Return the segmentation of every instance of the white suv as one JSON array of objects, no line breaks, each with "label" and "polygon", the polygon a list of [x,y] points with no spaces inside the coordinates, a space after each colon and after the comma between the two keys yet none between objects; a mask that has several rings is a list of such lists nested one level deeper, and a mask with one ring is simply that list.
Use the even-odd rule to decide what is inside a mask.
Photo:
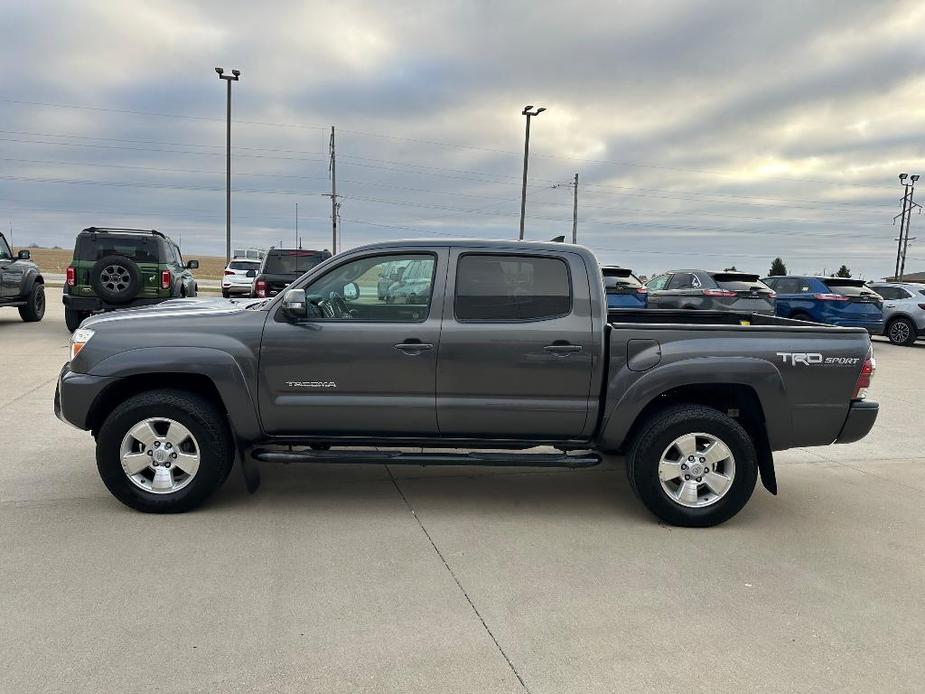
[{"label": "white suv", "polygon": [[253,259],[241,258],[234,258],[224,270],[222,281],[222,294],[226,299],[232,295],[239,295],[250,296],[255,278],[260,267],[261,261]]},{"label": "white suv", "polygon": [[893,344],[910,346],[920,337],[925,337],[925,285],[912,283],[870,283],[868,287],[883,297],[884,334]]}]

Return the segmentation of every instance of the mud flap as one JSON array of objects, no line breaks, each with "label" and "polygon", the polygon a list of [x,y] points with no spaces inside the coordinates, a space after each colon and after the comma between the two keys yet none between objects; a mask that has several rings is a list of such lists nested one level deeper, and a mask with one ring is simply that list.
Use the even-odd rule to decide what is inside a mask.
[{"label": "mud flap", "polygon": [[777,495],[778,491],[773,459],[773,454],[769,447],[766,443],[760,446],[757,452],[758,458],[758,463],[761,480],[764,487],[771,493]]},{"label": "mud flap", "polygon": [[261,480],[259,464],[256,460],[252,459],[246,451],[241,448],[238,448],[237,456],[239,461],[247,491],[251,494],[255,493],[260,486]]}]

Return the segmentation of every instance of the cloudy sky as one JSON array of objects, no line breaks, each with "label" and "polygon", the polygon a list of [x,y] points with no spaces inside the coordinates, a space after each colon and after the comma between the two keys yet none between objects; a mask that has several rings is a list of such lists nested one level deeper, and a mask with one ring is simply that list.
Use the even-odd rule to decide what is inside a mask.
[{"label": "cloudy sky", "polygon": [[[628,265],[645,274],[681,266],[767,270],[772,257],[781,255],[792,272],[822,272],[843,264],[869,278],[893,271],[900,171],[925,171],[925,2],[861,2],[621,1],[297,2],[0,1],[0,118],[0,227],[12,226],[15,244],[72,245],[75,232],[88,225],[155,227],[181,239],[186,256],[224,254],[224,92],[213,66],[243,70],[234,88],[234,245],[292,244],[297,202],[304,246],[330,247],[327,141],[330,125],[337,127],[338,192],[342,194],[343,248],[402,236],[515,238],[518,225],[525,103],[549,109],[533,121],[526,237],[543,240],[571,232],[571,188],[561,185],[580,173],[579,240],[596,251],[602,262]],[[908,270],[925,270],[925,217],[915,217],[922,241],[910,248]]]}]

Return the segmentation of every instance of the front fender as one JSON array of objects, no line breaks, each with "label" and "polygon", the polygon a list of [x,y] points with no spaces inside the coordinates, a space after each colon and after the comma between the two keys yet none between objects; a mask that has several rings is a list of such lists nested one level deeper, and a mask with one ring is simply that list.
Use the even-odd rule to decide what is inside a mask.
[{"label": "front fender", "polygon": [[777,368],[767,360],[744,357],[699,357],[681,360],[649,370],[641,376],[626,369],[620,369],[612,377],[607,389],[608,406],[601,424],[601,446],[604,450],[615,449],[621,446],[643,410],[660,395],[680,387],[700,385],[739,385],[751,388],[755,393],[763,410],[769,443],[772,451],[789,447],[789,433],[792,425],[791,412],[781,375]]},{"label": "front fender", "polygon": [[217,349],[205,347],[152,347],[123,351],[108,357],[94,364],[89,371],[90,375],[117,379],[144,374],[186,373],[206,376],[213,383],[221,398],[235,433],[241,439],[251,441],[259,439],[261,435],[261,427],[257,412],[255,392],[238,363],[231,354]]}]

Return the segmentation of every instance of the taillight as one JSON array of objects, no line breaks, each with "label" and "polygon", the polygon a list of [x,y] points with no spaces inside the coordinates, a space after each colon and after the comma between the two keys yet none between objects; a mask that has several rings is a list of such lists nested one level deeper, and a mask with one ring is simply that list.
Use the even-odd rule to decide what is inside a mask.
[{"label": "taillight", "polygon": [[262,279],[258,279],[255,283],[255,293],[257,297],[262,298],[266,298],[267,284],[266,280]]},{"label": "taillight", "polygon": [[856,383],[854,393],[852,399],[859,400],[865,398],[870,387],[872,378],[876,370],[876,361],[874,357],[872,345],[870,346],[866,356],[859,376]]},{"label": "taillight", "polygon": [[233,275],[236,273],[234,271],[225,269],[227,270],[224,270],[224,276]]},{"label": "taillight", "polygon": [[847,301],[849,300],[848,296],[832,293],[817,293],[813,295],[815,299],[825,301]]},{"label": "taillight", "polygon": [[774,291],[767,293],[767,298],[773,300],[775,300],[777,295],[776,292],[772,292]]},{"label": "taillight", "polygon": [[642,294],[646,294],[647,292],[647,288],[643,286],[644,287],[638,287],[636,290],[637,293]]},{"label": "taillight", "polygon": [[171,274],[169,270],[163,270],[161,274],[161,289],[168,289],[171,284]]},{"label": "taillight", "polygon": [[922,303],[918,304],[918,306],[920,309],[925,309],[925,303]]},{"label": "taillight", "polygon": [[734,291],[721,289],[706,289],[702,291],[704,296],[715,297],[725,297],[729,298],[737,296]]},{"label": "taillight", "polygon": [[69,266],[66,270],[66,284],[69,286],[76,286],[76,270],[73,266]]}]

